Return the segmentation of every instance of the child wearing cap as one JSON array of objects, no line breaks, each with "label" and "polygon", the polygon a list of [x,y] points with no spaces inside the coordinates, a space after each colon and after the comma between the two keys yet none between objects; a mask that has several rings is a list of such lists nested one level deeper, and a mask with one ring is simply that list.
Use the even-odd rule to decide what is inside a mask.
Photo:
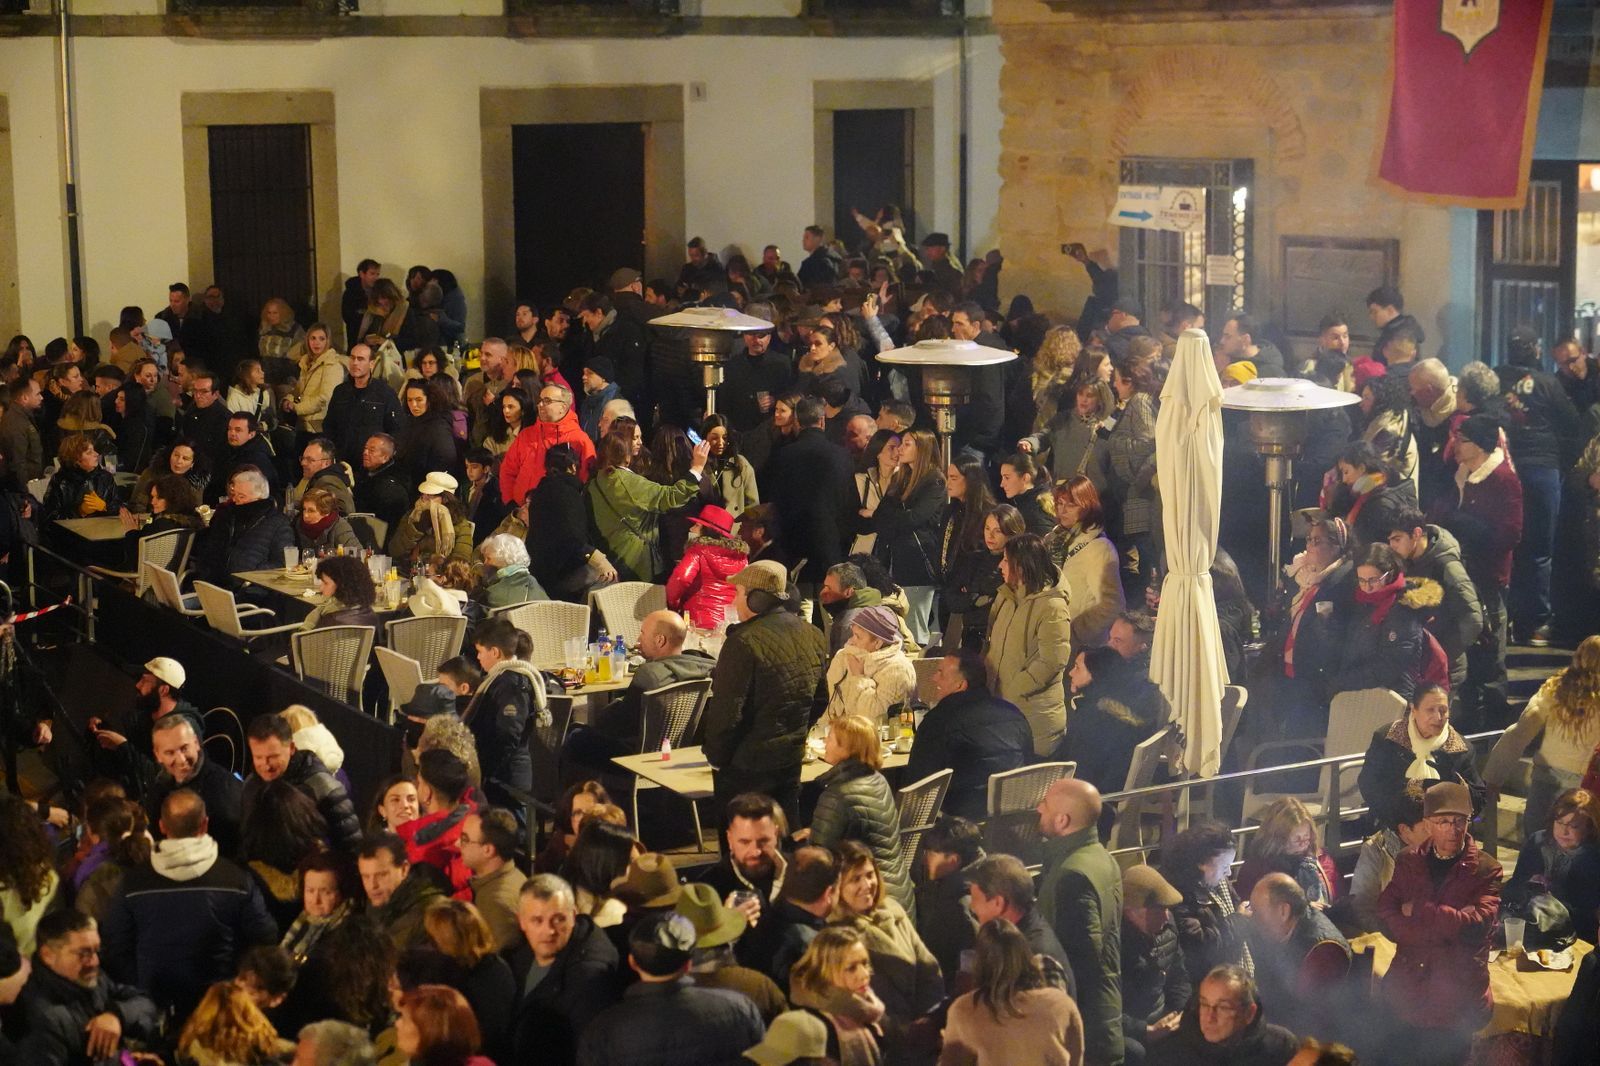
[{"label": "child wearing cap", "polygon": [[693,527],[685,553],[668,578],[665,590],[669,608],[685,613],[696,628],[707,630],[717,629],[731,610],[736,590],[727,580],[748,565],[748,545],[734,534],[735,519],[725,508],[715,505],[706,505],[696,517],[688,519]]}]

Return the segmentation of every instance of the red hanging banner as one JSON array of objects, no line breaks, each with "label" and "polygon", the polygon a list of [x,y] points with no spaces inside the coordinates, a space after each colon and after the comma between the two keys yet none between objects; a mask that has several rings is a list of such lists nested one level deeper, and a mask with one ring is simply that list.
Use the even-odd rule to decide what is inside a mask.
[{"label": "red hanging banner", "polygon": [[1525,198],[1541,94],[1553,0],[1395,0],[1391,87],[1386,133],[1376,160],[1376,178],[1403,196],[1435,203],[1477,208],[1519,208]]}]

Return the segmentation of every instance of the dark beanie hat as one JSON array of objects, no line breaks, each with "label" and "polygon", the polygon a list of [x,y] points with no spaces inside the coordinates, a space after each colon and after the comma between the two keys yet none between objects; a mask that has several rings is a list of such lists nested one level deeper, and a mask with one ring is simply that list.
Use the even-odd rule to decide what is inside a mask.
[{"label": "dark beanie hat", "polygon": [[1460,424],[1459,431],[1461,437],[1472,443],[1485,452],[1492,452],[1499,444],[1500,427],[1493,418],[1483,415],[1475,415],[1467,418]]}]

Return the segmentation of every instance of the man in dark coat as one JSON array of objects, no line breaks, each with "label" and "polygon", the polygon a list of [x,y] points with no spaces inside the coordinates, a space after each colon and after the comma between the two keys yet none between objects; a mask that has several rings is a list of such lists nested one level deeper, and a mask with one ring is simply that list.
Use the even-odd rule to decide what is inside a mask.
[{"label": "man in dark coat", "polygon": [[1201,981],[1197,996],[1184,1013],[1175,1033],[1153,1044],[1146,1062],[1159,1066],[1285,1066],[1297,1053],[1300,1041],[1289,1030],[1266,1021],[1254,982],[1241,967],[1229,965],[1216,967]]},{"label": "man in dark coat", "polygon": [[916,907],[915,914],[918,934],[938,962],[949,992],[958,995],[957,982],[961,976],[961,953],[975,948],[978,925],[971,912],[967,872],[983,855],[981,831],[974,822],[946,813],[922,837],[918,856],[923,866],[923,876],[915,890]]},{"label": "man in dark coat", "polygon": [[[816,933],[826,926],[835,901],[838,861],[829,849],[808,846],[797,849],[787,862],[776,901],[763,900],[743,909],[748,919],[753,911],[758,919],[736,943],[735,954],[741,964],[757,969],[768,976],[788,995],[790,969],[805,952]],[[717,884],[708,876],[705,883],[711,883],[725,898],[743,885],[722,879]],[[715,869],[728,868],[727,862]]]},{"label": "man in dark coat", "polygon": [[1028,941],[1034,954],[1050,959],[1064,971],[1065,989],[1075,998],[1079,995],[1076,978],[1066,949],[1036,902],[1032,877],[1020,859],[1010,855],[992,854],[978,860],[961,872],[970,892],[970,905],[974,921],[980,927],[987,921],[1000,917],[1012,922]]},{"label": "man in dark coat", "polygon": [[206,371],[189,374],[191,402],[179,412],[176,418],[177,439],[193,441],[213,468],[223,461],[228,445],[227,437],[230,412],[226,406],[216,373]]},{"label": "man in dark coat", "polygon": [[253,414],[236,412],[228,417],[226,436],[227,446],[221,456],[212,456],[215,463],[213,475],[204,494],[205,502],[215,505],[227,498],[228,486],[233,474],[245,466],[255,467],[267,479],[270,496],[276,499],[281,488],[279,474],[270,447],[259,432],[259,425]]},{"label": "man in dark coat", "polygon": [[981,653],[970,648],[944,657],[935,671],[933,683],[938,699],[921,723],[905,772],[906,781],[916,781],[947,768],[954,770],[943,811],[977,821],[987,817],[987,784],[991,775],[1019,768],[1033,760],[1033,735],[1025,717],[1014,705],[991,694],[988,688],[987,668]]},{"label": "man in dark coat", "polygon": [[1064,946],[1077,987],[1076,997],[1083,1017],[1088,1060],[1104,1066],[1121,1066],[1124,1060],[1120,966],[1121,946],[1122,878],[1117,864],[1100,842],[1096,830],[1102,807],[1100,795],[1092,784],[1068,778],[1051,785],[1038,807],[1040,832],[1046,837],[1043,868],[1038,889],[1038,905]]},{"label": "man in dark coat", "polygon": [[1110,304],[1110,313],[1106,326],[1107,332],[1106,347],[1113,360],[1124,358],[1128,354],[1131,343],[1135,338],[1153,336],[1142,322],[1143,309],[1139,302],[1131,296],[1123,294],[1116,297]]},{"label": "man in dark coat", "polygon": [[647,914],[630,930],[628,964],[640,979],[627,987],[621,1001],[600,1012],[582,1032],[578,1061],[585,1066],[608,1066],[613,1063],[648,1062],[665,1066],[699,1066],[740,1061],[745,1050],[761,1042],[766,1029],[754,1001],[736,991],[697,986],[689,974],[696,938],[695,924],[682,914],[669,911]]},{"label": "man in dark coat", "polygon": [[576,915],[575,893],[567,882],[552,874],[539,874],[526,881],[519,898],[518,917],[526,942],[507,954],[518,989],[516,1015],[512,1022],[513,1061],[534,1066],[571,1066],[576,1062],[579,1036],[594,1018],[615,1001],[618,981],[618,954],[609,937],[586,915]]},{"label": "man in dark coat", "polygon": [[605,358],[615,370],[617,383],[623,395],[640,411],[650,410],[649,369],[647,365],[650,339],[644,325],[620,314],[609,296],[601,293],[592,293],[585,297],[578,309],[578,317],[592,339],[589,360]]},{"label": "man in dark coat", "polygon": [[1302,888],[1286,873],[1275,871],[1258,879],[1250,894],[1251,921],[1247,935],[1262,1001],[1283,1024],[1297,1033],[1328,1038],[1347,1016],[1349,1005],[1340,1002],[1351,959],[1351,945],[1319,908],[1311,907]]},{"label": "man in dark coat", "polygon": [[293,741],[293,728],[278,714],[262,714],[251,720],[246,733],[254,771],[243,785],[241,807],[243,819],[247,821],[264,785],[281,777],[314,801],[326,822],[332,844],[345,855],[354,855],[363,834],[360,821],[348,792],[314,752],[297,749]]},{"label": "man in dark coat", "polygon": [[1182,901],[1182,894],[1162,877],[1155,868],[1141,863],[1124,870],[1121,933],[1122,1023],[1129,1062],[1144,1062],[1146,1048],[1175,1031],[1193,992],[1170,908]]},{"label": "man in dark coat", "polygon": [[791,824],[798,824],[800,771],[812,705],[826,665],[826,644],[822,633],[788,609],[788,574],[779,563],[763,561],[747,566],[728,580],[737,588],[734,606],[740,622],[730,628],[712,676],[712,691],[703,716],[703,750],[714,771],[715,800],[720,807],[741,793],[759,792],[772,797],[791,814]]},{"label": "man in dark coat", "polygon": [[762,478],[763,495],[776,506],[780,523],[780,547],[788,558],[807,560],[799,576],[801,585],[821,584],[829,568],[843,559],[847,531],[851,528],[854,511],[853,465],[846,450],[829,442],[824,434],[825,413],[821,399],[806,397],[797,403],[795,413],[799,434],[775,455]]},{"label": "man in dark coat", "polygon": [[182,788],[165,799],[158,824],[165,838],[156,845],[147,864],[127,870],[104,920],[104,963],[111,974],[147,989],[157,1003],[182,1017],[192,1010],[213,982],[233,978],[240,956],[252,945],[277,943],[278,932],[256,880],[246,869],[219,855],[218,843],[208,833],[207,806],[197,793]]},{"label": "man in dark coat", "polygon": [[400,408],[398,398],[387,382],[373,376],[373,352],[367,344],[356,344],[349,354],[348,377],[333,389],[323,424],[323,434],[332,441],[338,457],[351,461],[360,454],[368,439],[375,434],[394,434],[397,428]]},{"label": "man in dark coat", "polygon": [[529,521],[525,544],[530,558],[529,571],[553,597],[581,601],[587,589],[597,583],[616,580],[616,570],[593,540],[581,484],[577,475],[579,462],[576,450],[569,444],[556,444],[545,453],[545,475],[527,496]]},{"label": "man in dark coat", "polygon": [[[759,426],[771,412],[773,404],[794,379],[793,364],[784,354],[773,349],[773,330],[741,333],[742,344],[729,358],[724,371],[724,382],[718,391],[717,410],[727,415],[736,431],[747,432]],[[775,312],[769,304],[751,304],[747,310],[749,314],[767,321],[773,321]]]},{"label": "man in dark coat", "polygon": [[797,275],[802,287],[807,289],[830,286],[836,283],[841,272],[841,261],[827,244],[824,230],[819,224],[805,227],[801,244],[808,254],[798,268]]},{"label": "man in dark coat", "polygon": [[345,341],[347,348],[353,348],[360,335],[360,325],[370,302],[372,286],[381,277],[381,266],[376,260],[368,258],[360,261],[353,276],[347,279],[341,297],[341,317],[345,332]]},{"label": "man in dark coat", "polygon": [[236,854],[239,845],[242,820],[243,786],[228,768],[207,757],[200,743],[195,719],[186,714],[174,713],[158,718],[151,727],[151,741],[154,757],[161,769],[146,793],[145,805],[150,825],[158,825],[167,798],[181,789],[193,792],[205,803],[210,834],[225,854]]},{"label": "man in dark coat", "polygon": [[365,897],[367,915],[393,942],[399,951],[430,943],[423,921],[428,907],[443,897],[440,876],[431,868],[410,863],[407,843],[393,832],[377,832],[364,837],[357,856],[357,868]]},{"label": "man in dark coat", "polygon": [[41,918],[37,930],[38,957],[20,997],[19,1010],[25,1020],[25,1035],[13,1061],[41,1066],[64,1066],[86,1062],[119,1061],[118,1052],[130,1041],[152,1041],[160,1036],[161,1014],[153,1000],[137,987],[112,980],[101,969],[101,937],[93,918],[67,906]]},{"label": "man in dark coat", "polygon": [[1382,353],[1389,342],[1397,338],[1409,338],[1420,348],[1426,337],[1425,332],[1415,317],[1404,312],[1404,298],[1400,291],[1392,286],[1381,286],[1367,295],[1367,308],[1370,319],[1379,332],[1372,349],[1372,357],[1383,363]]},{"label": "man in dark coat", "polygon": [[1441,586],[1443,600],[1433,611],[1428,627],[1441,646],[1449,662],[1451,688],[1457,690],[1466,679],[1466,653],[1477,641],[1484,624],[1483,610],[1478,592],[1462,561],[1460,547],[1454,535],[1438,526],[1427,523],[1420,512],[1407,510],[1394,517],[1387,535],[1388,546],[1400,556],[1406,576],[1431,579]]},{"label": "man in dark coat", "polygon": [[389,435],[380,433],[367,438],[361,449],[361,471],[357,476],[353,492],[357,510],[371,514],[387,524],[391,536],[410,507],[415,484],[410,484],[394,458],[395,442]]}]

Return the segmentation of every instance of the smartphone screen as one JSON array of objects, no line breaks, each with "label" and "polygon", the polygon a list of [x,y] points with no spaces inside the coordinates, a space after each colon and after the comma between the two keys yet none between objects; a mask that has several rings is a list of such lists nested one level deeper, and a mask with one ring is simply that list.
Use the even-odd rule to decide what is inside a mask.
[{"label": "smartphone screen", "polygon": [[692,445],[697,447],[702,443],[702,439],[698,433],[693,429],[689,427],[685,432]]}]

